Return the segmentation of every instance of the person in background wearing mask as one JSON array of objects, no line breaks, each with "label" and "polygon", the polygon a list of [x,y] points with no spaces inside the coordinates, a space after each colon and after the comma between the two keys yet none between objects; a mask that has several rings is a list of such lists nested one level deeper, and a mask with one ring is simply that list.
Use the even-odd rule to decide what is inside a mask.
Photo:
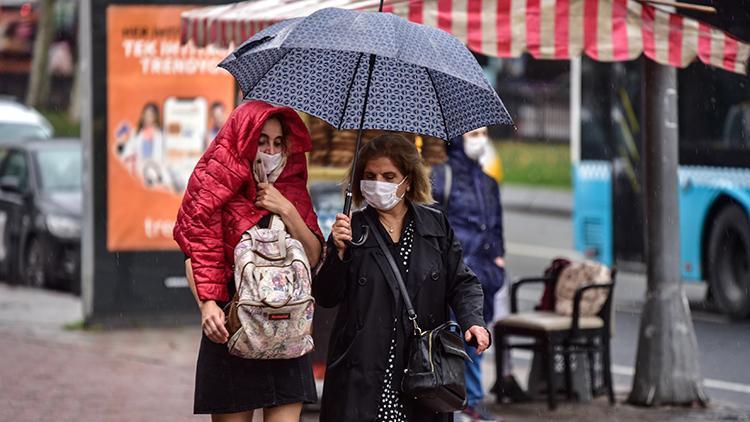
[{"label": "person in background wearing mask", "polygon": [[[482,170],[482,160],[490,146],[487,128],[483,127],[467,133],[462,137],[454,138],[447,147],[448,162],[433,166],[432,175],[435,197],[447,217],[465,251],[465,262],[475,273],[481,282],[484,295],[484,320],[487,325],[492,323],[495,310],[495,297],[504,285],[505,278],[504,243],[500,191],[497,182]],[[471,421],[494,421],[499,420],[483,404],[484,393],[482,388],[481,357],[473,347],[467,345],[467,352],[473,361],[466,363],[466,375],[468,398],[468,407],[462,412],[461,419]],[[508,382],[515,383],[507,367],[505,373]],[[508,314],[507,306],[497,310]]]},{"label": "person in background wearing mask", "polygon": [[366,217],[374,222],[385,240],[405,282],[418,317],[419,326],[424,330],[432,329],[449,320],[448,306],[452,309],[467,341],[477,344],[477,352],[482,353],[490,344],[490,335],[484,325],[482,310],[482,290],[479,281],[463,262],[463,252],[446,217],[438,210],[424,205],[433,203],[427,170],[415,145],[400,135],[388,134],[374,139],[363,147],[353,175],[353,201],[356,206],[366,203],[368,207],[351,215],[338,214],[327,245],[326,258],[313,282],[313,292],[318,304],[324,307],[339,306],[330,341],[320,417],[321,422],[376,421],[404,421],[423,422],[452,420],[453,413],[435,413],[427,410],[400,393],[400,384],[405,364],[407,340],[413,331],[394,277],[389,275],[390,266],[372,233],[361,242],[367,226]]}]

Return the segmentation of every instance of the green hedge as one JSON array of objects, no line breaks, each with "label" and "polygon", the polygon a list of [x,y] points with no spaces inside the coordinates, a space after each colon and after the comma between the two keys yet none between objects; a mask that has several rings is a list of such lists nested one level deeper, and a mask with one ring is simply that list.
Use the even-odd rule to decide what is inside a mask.
[{"label": "green hedge", "polygon": [[69,120],[67,112],[52,110],[40,110],[41,113],[47,118],[54,128],[54,137],[67,137],[78,138],[80,135],[80,124]]},{"label": "green hedge", "polygon": [[571,189],[571,169],[569,145],[556,143],[538,142],[501,141],[494,144],[502,160],[505,183],[531,185],[565,189]]}]

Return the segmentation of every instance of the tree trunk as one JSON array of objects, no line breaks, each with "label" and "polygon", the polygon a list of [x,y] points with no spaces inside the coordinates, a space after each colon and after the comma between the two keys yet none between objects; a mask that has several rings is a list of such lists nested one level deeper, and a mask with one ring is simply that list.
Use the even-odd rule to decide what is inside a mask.
[{"label": "tree trunk", "polygon": [[686,405],[706,402],[697,357],[698,349],[689,307],[682,285],[680,266],[680,254],[678,192],[678,143],[677,90],[676,69],[644,59],[644,100],[645,132],[644,148],[646,225],[647,237],[647,294],[642,312],[633,386],[628,401],[634,404],[650,406],[667,405]]},{"label": "tree trunk", "polygon": [[41,0],[36,34],[26,99],[26,104],[31,107],[39,107],[45,104],[46,98],[49,91],[49,81],[48,66],[49,50],[54,32],[54,6],[55,0]]}]

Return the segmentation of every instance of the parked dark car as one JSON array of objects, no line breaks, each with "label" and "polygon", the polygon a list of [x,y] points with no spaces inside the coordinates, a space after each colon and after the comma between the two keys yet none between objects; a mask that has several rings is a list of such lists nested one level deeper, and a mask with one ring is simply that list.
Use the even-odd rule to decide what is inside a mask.
[{"label": "parked dark car", "polygon": [[80,293],[80,239],[82,216],[82,195],[81,190],[82,168],[81,143],[77,140],[27,141],[22,143],[0,146],[0,271],[6,281],[37,287],[59,287],[76,293]]}]

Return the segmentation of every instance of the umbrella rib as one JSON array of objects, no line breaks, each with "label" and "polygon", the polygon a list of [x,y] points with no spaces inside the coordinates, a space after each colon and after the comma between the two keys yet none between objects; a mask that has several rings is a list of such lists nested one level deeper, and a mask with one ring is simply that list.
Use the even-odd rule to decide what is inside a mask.
[{"label": "umbrella rib", "polygon": [[344,119],[350,98],[352,88],[360,65],[361,59],[364,53],[360,53],[352,75],[350,81],[343,109],[340,117],[339,122],[337,129],[340,130],[343,124],[343,119]]},{"label": "umbrella rib", "polygon": [[443,122],[445,134],[445,140],[449,142],[448,128],[447,123],[438,91],[434,82],[433,78],[429,69],[425,67],[425,70],[432,85],[435,95],[440,111]]}]

